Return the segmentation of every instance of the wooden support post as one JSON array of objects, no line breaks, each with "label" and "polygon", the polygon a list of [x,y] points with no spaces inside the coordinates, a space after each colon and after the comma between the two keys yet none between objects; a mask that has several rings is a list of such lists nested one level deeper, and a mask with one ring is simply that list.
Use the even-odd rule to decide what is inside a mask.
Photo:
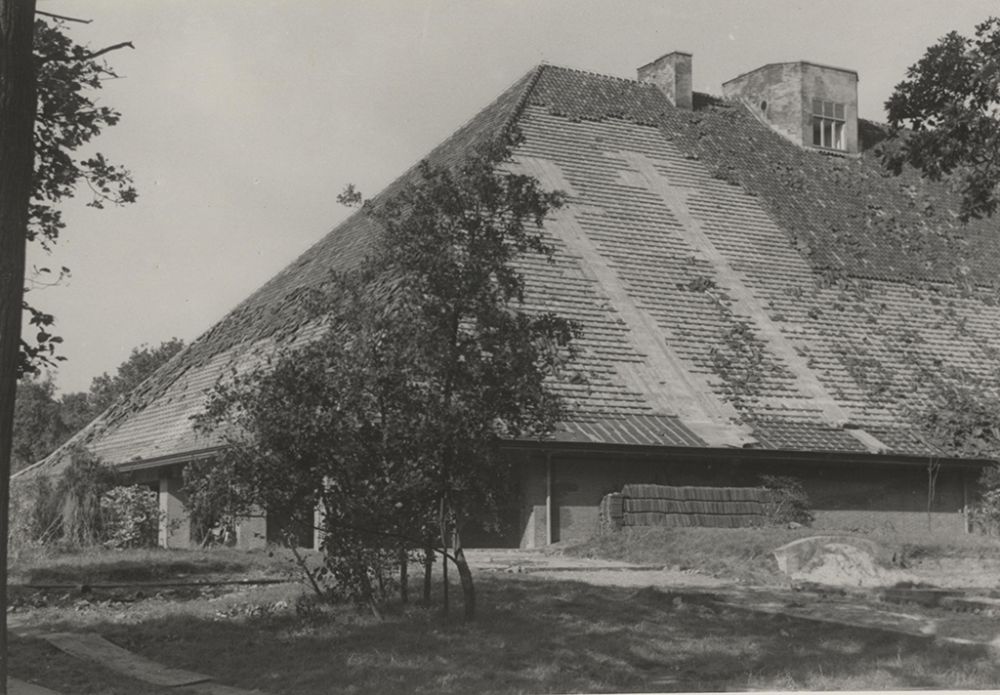
[{"label": "wooden support post", "polygon": [[171,468],[165,468],[161,473],[159,479],[159,508],[160,512],[159,533],[159,546],[166,548],[190,548],[191,540],[190,518],[186,505],[186,496],[181,490],[183,483],[178,471]]},{"label": "wooden support post", "polygon": [[963,470],[961,472],[963,501],[963,511],[965,526],[965,533],[969,535],[972,531],[971,524],[971,519],[968,490],[968,472]]},{"label": "wooden support post", "polygon": [[546,545],[550,545],[554,542],[556,533],[554,527],[553,513],[555,502],[553,498],[553,466],[551,453],[546,453],[546,460]]}]

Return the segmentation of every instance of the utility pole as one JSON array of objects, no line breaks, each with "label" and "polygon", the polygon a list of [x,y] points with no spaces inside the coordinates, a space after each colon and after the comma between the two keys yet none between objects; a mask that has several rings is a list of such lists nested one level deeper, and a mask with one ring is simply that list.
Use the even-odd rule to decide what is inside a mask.
[{"label": "utility pole", "polygon": [[0,695],[6,695],[8,675],[7,607],[8,603],[7,570],[10,482],[14,405],[19,362],[27,230],[34,166],[33,130],[36,107],[35,73],[32,54],[35,0],[0,0]]}]

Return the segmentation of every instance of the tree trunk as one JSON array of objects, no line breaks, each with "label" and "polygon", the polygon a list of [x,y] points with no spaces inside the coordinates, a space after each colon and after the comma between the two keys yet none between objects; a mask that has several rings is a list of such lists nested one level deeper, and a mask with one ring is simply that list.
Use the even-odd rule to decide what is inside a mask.
[{"label": "tree trunk", "polygon": [[399,553],[400,587],[400,599],[402,604],[407,604],[409,600],[408,583],[408,564],[409,558],[406,548],[401,548]]},{"label": "tree trunk", "polygon": [[464,610],[464,616],[467,621],[473,620],[475,616],[475,592],[472,575],[464,554],[458,529],[456,524],[454,535],[454,552],[455,562],[460,578],[463,592]]},{"label": "tree trunk", "polygon": [[7,550],[9,530],[9,490],[15,393],[19,360],[27,230],[33,171],[33,133],[36,104],[34,69],[32,51],[35,0],[0,0],[0,617],[0,694],[6,695],[8,670],[7,649]]},{"label": "tree trunk", "polygon": [[362,591],[362,599],[369,607],[374,617],[379,621],[383,620],[383,615],[377,604],[374,593],[374,589],[367,574],[363,574],[361,579]]},{"label": "tree trunk", "polygon": [[424,564],[424,573],[423,600],[424,604],[429,606],[431,602],[432,586],[432,570],[434,558],[434,552],[432,544],[429,541],[425,549]]},{"label": "tree trunk", "polygon": [[449,601],[449,588],[447,546],[445,547],[442,556],[442,578],[443,584],[442,593],[443,605],[442,609],[445,616],[449,615],[450,606]]},{"label": "tree trunk", "polygon": [[442,550],[443,604],[443,615],[448,616],[450,607],[449,602],[448,558],[448,539],[446,513],[446,503],[443,497],[440,503],[439,520],[442,546]]}]

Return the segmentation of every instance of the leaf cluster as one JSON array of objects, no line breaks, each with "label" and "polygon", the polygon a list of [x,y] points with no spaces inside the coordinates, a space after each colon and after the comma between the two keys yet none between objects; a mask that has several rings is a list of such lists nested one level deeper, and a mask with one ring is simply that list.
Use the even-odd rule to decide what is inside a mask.
[{"label": "leaf cluster", "polygon": [[992,17],[977,25],[973,39],[952,31],[926,50],[925,55],[907,71],[906,79],[898,84],[886,104],[892,137],[886,144],[883,160],[898,175],[907,164],[919,169],[923,175],[935,181],[951,176],[963,195],[960,217],[963,221],[993,215],[1000,204],[998,189],[1000,185],[1000,18]]},{"label": "leaf cluster", "polygon": [[[93,151],[91,145],[94,138],[120,121],[120,114],[113,108],[100,104],[95,93],[102,88],[104,81],[119,77],[105,61],[94,56],[88,48],[76,43],[66,34],[64,23],[40,18],[35,21],[34,40],[37,102],[33,143],[35,165],[26,242],[38,242],[45,251],[50,251],[66,226],[59,205],[85,187],[89,194],[88,206],[98,208],[135,202],[137,195],[129,170],[108,160],[102,153]],[[38,328],[34,342],[23,341],[18,374],[35,373],[39,366],[61,360],[55,353],[61,339],[50,332],[54,317],[24,301],[29,324]],[[38,272],[49,273],[49,268],[40,268]]]},{"label": "leaf cluster", "polygon": [[923,434],[933,445],[948,456],[975,459],[1000,459],[1000,393],[995,386],[1000,383],[996,376],[985,382],[956,367],[947,367],[934,370],[924,370],[923,379],[927,394],[927,401],[922,409],[913,412],[912,416]]}]

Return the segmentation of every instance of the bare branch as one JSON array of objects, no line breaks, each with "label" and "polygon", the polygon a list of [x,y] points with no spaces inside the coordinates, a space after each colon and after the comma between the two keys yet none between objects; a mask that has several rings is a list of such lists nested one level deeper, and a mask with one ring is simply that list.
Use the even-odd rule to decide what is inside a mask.
[{"label": "bare branch", "polygon": [[82,57],[81,60],[90,60],[106,53],[126,47],[133,49],[134,50],[135,48],[131,41],[126,41],[106,47],[106,48],[93,52]]},{"label": "bare branch", "polygon": [[40,62],[65,62],[90,60],[110,52],[126,47],[134,49],[134,45],[130,41],[126,41],[106,47],[102,49],[79,56],[64,56],[56,57],[54,56],[45,58]]},{"label": "bare branch", "polygon": [[39,10],[35,10],[35,15],[41,15],[61,20],[87,24],[91,23],[94,20],[87,20],[61,15],[47,12]]}]

